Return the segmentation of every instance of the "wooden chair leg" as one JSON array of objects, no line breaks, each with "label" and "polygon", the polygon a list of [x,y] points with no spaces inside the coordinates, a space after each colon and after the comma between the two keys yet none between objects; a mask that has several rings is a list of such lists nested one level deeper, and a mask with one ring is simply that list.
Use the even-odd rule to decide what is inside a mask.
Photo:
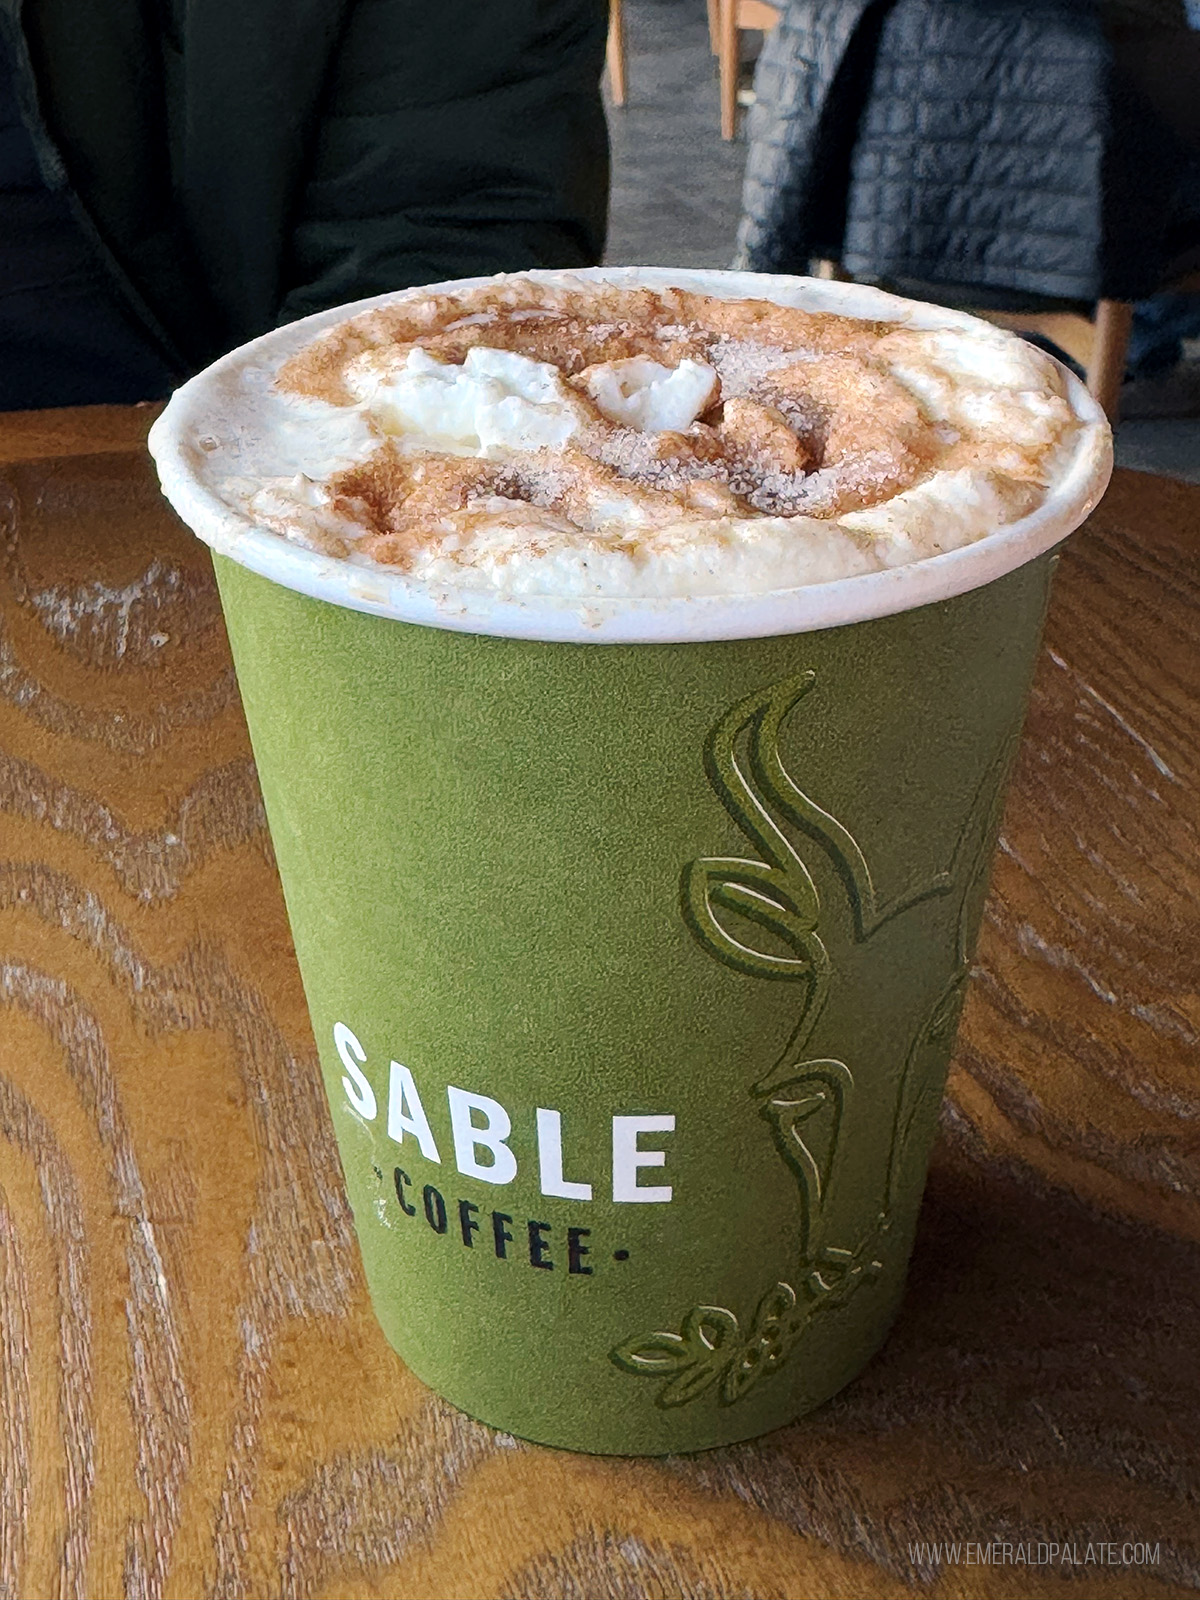
[{"label": "wooden chair leg", "polygon": [[720,0],[707,0],[707,9],[709,36],[711,54],[715,57],[720,57]]},{"label": "wooden chair leg", "polygon": [[1134,309],[1131,303],[1112,300],[1100,300],[1096,307],[1092,356],[1088,370],[1088,390],[1101,406],[1112,424],[1118,420],[1120,390],[1124,377]]},{"label": "wooden chair leg", "polygon": [[623,17],[623,0],[609,0],[609,24],[606,55],[611,97],[615,106],[624,106],[626,99],[626,44]]},{"label": "wooden chair leg", "polygon": [[732,141],[736,134],[738,59],[738,32],[736,22],[737,0],[718,0],[720,27],[719,54],[720,80],[721,136],[726,141]]}]

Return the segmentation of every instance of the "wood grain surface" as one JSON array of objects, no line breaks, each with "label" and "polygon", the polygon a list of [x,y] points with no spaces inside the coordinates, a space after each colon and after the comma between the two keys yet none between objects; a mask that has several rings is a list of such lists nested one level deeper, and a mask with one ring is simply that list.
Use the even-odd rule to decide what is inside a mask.
[{"label": "wood grain surface", "polygon": [[[1064,557],[905,1304],[893,1337],[860,1380],[809,1419],[754,1444],[655,1463],[578,1457],[525,1446],[466,1420],[411,1378],[377,1332],[366,1296],[207,556],[160,503],[139,441],[145,415],[103,413],[0,421],[0,1552],[0,1597],[402,1597],[406,1600],[754,1600],[889,1596],[1158,1596],[1200,1589],[1200,651],[1200,490],[1126,473]],[[1037,1542],[1071,1545],[1084,1565],[1037,1564]],[[959,1541],[958,1565],[921,1546]]]}]

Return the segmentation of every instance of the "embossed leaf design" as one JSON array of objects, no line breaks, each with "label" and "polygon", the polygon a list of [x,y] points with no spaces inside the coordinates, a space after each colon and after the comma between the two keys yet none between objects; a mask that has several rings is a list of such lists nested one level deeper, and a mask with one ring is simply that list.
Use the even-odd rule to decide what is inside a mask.
[{"label": "embossed leaf design", "polygon": [[722,1401],[727,1404],[739,1398],[751,1384],[767,1373],[776,1370],[786,1358],[803,1324],[803,1314],[797,1315],[797,1296],[791,1285],[780,1281],[760,1299],[750,1333],[735,1362],[729,1366],[722,1388]]},{"label": "embossed leaf design", "polygon": [[694,1358],[689,1354],[684,1337],[667,1331],[636,1336],[612,1351],[612,1359],[626,1369],[642,1375],[661,1376],[671,1375],[692,1364]]},{"label": "embossed leaf design", "polygon": [[701,1305],[690,1312],[684,1323],[684,1335],[690,1349],[717,1352],[737,1334],[739,1327],[738,1319],[734,1314],[722,1308]]},{"label": "embossed leaf design", "polygon": [[752,1334],[761,1336],[782,1322],[796,1306],[796,1294],[789,1284],[780,1282],[762,1298],[757,1309]]},{"label": "embossed leaf design", "polygon": [[872,1281],[883,1269],[883,1262],[875,1255],[890,1228],[887,1216],[881,1216],[874,1232],[856,1251],[835,1247],[827,1247],[821,1251],[805,1282],[805,1290],[812,1300],[812,1311],[830,1310],[845,1303],[863,1284]]},{"label": "embossed leaf design", "polygon": [[[763,716],[776,701],[782,706],[780,721],[816,686],[816,673],[808,671],[773,688],[758,691],[737,704],[715,725],[705,745],[704,760],[706,773],[719,799],[745,836],[759,848],[766,862],[788,870],[799,858],[772,818],[759,795],[744,773],[737,746],[746,736],[755,741]],[[754,759],[751,747],[751,766]]]},{"label": "embossed leaf design", "polygon": [[719,1359],[715,1357],[706,1362],[699,1362],[667,1384],[657,1398],[657,1404],[665,1409],[686,1404],[714,1385],[719,1379],[728,1361],[728,1355],[723,1353]]},{"label": "embossed leaf design", "polygon": [[[839,1306],[883,1271],[882,1247],[889,1232],[896,1182],[919,1117],[930,1054],[943,1052],[958,1020],[969,969],[969,938],[987,879],[987,866],[1015,734],[998,752],[978,790],[948,866],[886,900],[879,895],[863,852],[849,830],[801,789],[783,764],[779,746],[783,724],[818,681],[811,670],[743,698],[714,725],[704,748],[705,773],[727,813],[757,852],[757,858],[699,858],[682,872],[681,907],[686,924],[702,948],[739,973],[805,983],[798,1022],[774,1066],[753,1091],[800,1188],[802,1207],[798,1291],[780,1282],[759,1301],[749,1332],[742,1337],[736,1314],[720,1308],[695,1306],[679,1332],[642,1335],[612,1352],[612,1361],[631,1372],[668,1379],[656,1403],[682,1405],[720,1380],[720,1401],[729,1405],[787,1358],[811,1316]],[[832,979],[829,954],[817,930],[821,904],[814,879],[777,819],[819,844],[845,887],[857,943],[868,940],[888,921],[921,902],[960,889],[956,936],[957,969],[909,1046],[896,1101],[886,1184],[875,1226],[851,1249],[824,1245],[821,1234],[840,1133],[855,1085],[844,1061],[801,1059],[823,1011]],[[771,936],[766,949],[757,929]]]},{"label": "embossed leaf design", "polygon": [[965,999],[970,971],[965,959],[961,959],[960,966],[938,997],[910,1046],[902,1072],[897,1100],[886,1183],[886,1210],[891,1211],[924,1095],[929,1095],[930,1061],[940,1059],[956,1029]]},{"label": "embossed leaf design", "polygon": [[761,1111],[773,1127],[777,1145],[800,1184],[802,1199],[802,1230],[806,1251],[815,1247],[820,1215],[832,1175],[833,1162],[845,1109],[853,1090],[853,1077],[844,1063],[831,1059],[806,1062],[795,1076],[773,1086]]},{"label": "embossed leaf design", "polygon": [[779,812],[792,824],[816,840],[827,853],[846,886],[854,920],[856,938],[861,942],[871,937],[884,923],[925,899],[944,894],[953,886],[953,872],[943,869],[924,883],[907,889],[888,902],[881,901],[863,851],[846,827],[801,790],[783,765],[778,743],[784,720],[815,684],[806,673],[802,678],[782,684],[768,694],[752,726],[749,743],[750,765],[757,782]]},{"label": "embossed leaf design", "polygon": [[[830,968],[825,948],[816,931],[820,899],[809,871],[774,820],[745,774],[738,744],[755,741],[759,721],[775,697],[783,697],[789,709],[815,686],[815,674],[808,672],[774,690],[760,691],[734,706],[713,729],[705,748],[705,768],[717,794],[745,836],[758,848],[761,858],[701,858],[686,865],[682,880],[682,907],[685,921],[703,948],[727,965],[752,976],[805,981],[809,986],[802,1014],[816,1016],[824,1002]],[[764,948],[735,933],[719,915],[723,911],[769,932],[790,954]]]},{"label": "embossed leaf design", "polygon": [[[814,917],[805,900],[805,884],[795,885],[778,869],[759,862],[728,858],[704,858],[690,863],[683,872],[682,896],[685,919],[700,943],[730,967],[753,976],[789,979],[812,979],[826,964],[824,947],[813,931]],[[717,907],[735,913],[773,934],[795,954],[787,956],[750,947],[725,927],[717,916]]]},{"label": "embossed leaf design", "polygon": [[672,1378],[657,1398],[659,1406],[670,1407],[687,1403],[715,1382],[728,1362],[739,1331],[739,1322],[734,1314],[720,1307],[698,1306],[687,1314],[681,1334],[658,1332],[636,1337],[612,1351],[611,1360],[635,1374]]}]

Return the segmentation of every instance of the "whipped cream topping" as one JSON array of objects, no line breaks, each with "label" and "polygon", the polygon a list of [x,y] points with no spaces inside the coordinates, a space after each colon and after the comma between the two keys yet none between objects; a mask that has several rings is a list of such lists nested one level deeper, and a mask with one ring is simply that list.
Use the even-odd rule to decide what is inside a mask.
[{"label": "whipped cream topping", "polygon": [[632,357],[589,366],[580,376],[580,382],[607,420],[646,432],[681,431],[691,426],[715,401],[719,386],[717,372],[705,362],[684,358],[673,368],[646,357]]},{"label": "whipped cream topping", "polygon": [[568,390],[557,367],[508,351],[480,346],[468,350],[463,362],[457,365],[438,359],[419,347],[403,352],[372,352],[352,363],[346,374],[346,386],[384,433],[398,437],[406,451],[434,451],[485,456],[511,450],[533,450],[562,445],[583,423],[579,398]]},{"label": "whipped cream topping", "polygon": [[671,318],[655,303],[645,324],[616,315],[639,297],[583,281],[552,291],[511,278],[491,299],[487,289],[398,305],[400,323],[360,318],[342,325],[282,369],[251,376],[259,436],[274,442],[252,462],[215,450],[210,481],[224,500],[288,540],[364,567],[396,571],[429,588],[585,599],[760,594],[906,565],[973,542],[1035,509],[1076,449],[1080,427],[1055,364],[1014,336],[979,322],[944,329],[821,315],[753,302],[674,294]]}]

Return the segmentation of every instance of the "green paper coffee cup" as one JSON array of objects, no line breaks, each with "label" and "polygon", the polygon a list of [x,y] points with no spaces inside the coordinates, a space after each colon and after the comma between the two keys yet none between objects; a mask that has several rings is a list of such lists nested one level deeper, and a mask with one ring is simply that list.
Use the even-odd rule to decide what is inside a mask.
[{"label": "green paper coffee cup", "polygon": [[[884,1339],[899,1302],[1001,811],[1046,607],[1054,549],[1100,498],[1109,470],[1108,433],[1093,401],[1071,380],[1079,444],[1038,512],[973,545],[910,566],[767,596],[597,603],[428,595],[398,576],[316,555],[255,527],[208,488],[203,460],[235,447],[252,460],[254,385],[346,308],[270,334],[187,384],[155,427],[151,441],[168,498],[214,551],[217,576],[368,1282],[385,1335],[422,1380],[473,1417],[525,1438],[593,1453],[652,1454],[700,1449],[759,1435],[817,1406],[855,1376]],[[735,274],[604,270],[596,278],[760,297],[931,326],[968,320],[856,287]]]}]

